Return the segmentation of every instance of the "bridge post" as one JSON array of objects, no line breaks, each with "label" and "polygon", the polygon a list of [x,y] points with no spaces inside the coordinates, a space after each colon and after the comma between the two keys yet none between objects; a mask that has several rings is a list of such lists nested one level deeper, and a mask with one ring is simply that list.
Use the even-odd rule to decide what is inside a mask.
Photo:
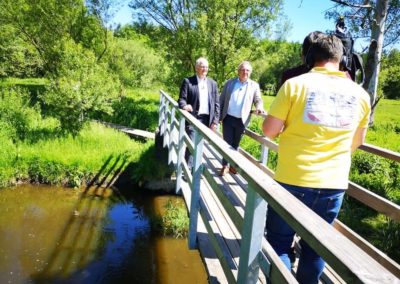
[{"label": "bridge post", "polygon": [[195,129],[194,142],[194,155],[193,168],[192,172],[193,174],[191,200],[190,209],[189,232],[188,240],[189,244],[189,249],[197,249],[197,232],[198,216],[200,205],[200,181],[203,169],[202,159],[203,153],[203,148],[204,140],[201,134]]},{"label": "bridge post", "polygon": [[257,192],[252,189],[251,185],[249,185],[246,201],[244,219],[240,249],[240,258],[239,263],[237,283],[257,283],[260,266],[258,255],[261,249],[266,217],[267,205],[265,201]]},{"label": "bridge post", "polygon": [[182,163],[184,156],[185,147],[184,146],[185,125],[185,118],[181,116],[179,123],[179,129],[178,152],[176,170],[177,171],[176,176],[176,186],[175,191],[176,195],[181,189],[182,175]]},{"label": "bridge post", "polygon": [[163,143],[163,147],[167,146],[167,144],[169,140],[169,134],[170,134],[168,130],[168,113],[170,112],[169,109],[169,102],[168,100],[165,104],[164,117],[164,122],[163,129],[164,133],[163,138],[164,136]]},{"label": "bridge post", "polygon": [[266,145],[262,144],[261,145],[261,154],[260,163],[264,165],[267,165],[268,159],[268,153],[269,149]]},{"label": "bridge post", "polygon": [[169,131],[170,137],[169,135],[168,153],[168,166],[171,162],[173,163],[175,159],[174,158],[175,154],[174,147],[175,134],[174,136],[175,130],[174,124],[175,118],[175,108],[172,108],[171,112],[170,125]]},{"label": "bridge post", "polygon": [[163,135],[163,128],[164,112],[164,104],[165,98],[163,94],[161,92],[160,99],[160,104],[159,115],[159,119],[158,126],[160,135]]}]

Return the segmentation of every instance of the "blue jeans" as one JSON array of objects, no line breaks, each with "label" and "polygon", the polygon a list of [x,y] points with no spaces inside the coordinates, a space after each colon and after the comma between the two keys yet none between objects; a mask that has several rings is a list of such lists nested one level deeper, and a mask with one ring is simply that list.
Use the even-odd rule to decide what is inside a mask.
[{"label": "blue jeans", "polygon": [[[310,188],[302,187],[281,183],[279,184],[291,193],[326,221],[331,224],[338,215],[344,196],[344,190],[326,189]],[[268,205],[266,228],[267,240],[290,271],[290,262],[289,255],[294,237],[295,231]],[[317,283],[321,275],[325,265],[324,261],[302,238],[300,241],[301,249],[301,253],[297,270],[296,279],[301,283],[308,284]]]}]

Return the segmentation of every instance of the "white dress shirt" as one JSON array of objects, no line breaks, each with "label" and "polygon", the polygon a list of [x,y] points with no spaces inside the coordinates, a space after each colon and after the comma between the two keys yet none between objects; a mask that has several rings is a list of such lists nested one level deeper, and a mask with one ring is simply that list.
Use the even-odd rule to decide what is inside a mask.
[{"label": "white dress shirt", "polygon": [[201,79],[197,76],[198,85],[199,91],[199,108],[198,115],[205,114],[209,115],[209,98],[208,93],[207,78]]}]

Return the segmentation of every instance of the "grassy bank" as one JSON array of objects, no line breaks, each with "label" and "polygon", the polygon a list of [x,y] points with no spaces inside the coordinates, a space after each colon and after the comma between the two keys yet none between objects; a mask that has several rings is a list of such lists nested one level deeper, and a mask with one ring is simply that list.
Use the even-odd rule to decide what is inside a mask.
[{"label": "grassy bank", "polygon": [[[151,143],[143,143],[132,140],[124,134],[112,129],[107,128],[96,123],[89,123],[76,137],[70,136],[65,136],[39,140],[34,143],[30,142],[21,142],[14,144],[9,141],[7,149],[5,147],[1,147],[2,154],[0,160],[0,185],[5,186],[15,184],[19,182],[30,182],[62,185],[72,187],[78,187],[85,183],[92,181],[95,177],[99,180],[106,178],[110,180],[116,174],[122,171],[129,165],[138,161],[143,153],[150,147]],[[8,141],[3,139],[3,143]]]}]

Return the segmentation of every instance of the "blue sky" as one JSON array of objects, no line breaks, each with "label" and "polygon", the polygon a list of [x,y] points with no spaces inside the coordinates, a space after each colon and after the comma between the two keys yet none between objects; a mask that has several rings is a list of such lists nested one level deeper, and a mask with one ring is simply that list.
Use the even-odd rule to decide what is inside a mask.
[{"label": "blue sky", "polygon": [[292,28],[290,32],[289,31],[288,41],[293,41],[302,42],[305,36],[310,32],[318,30],[324,32],[327,30],[335,30],[335,20],[328,20],[324,18],[325,11],[334,6],[334,3],[328,0],[285,0],[284,8],[284,12],[292,24]]}]

